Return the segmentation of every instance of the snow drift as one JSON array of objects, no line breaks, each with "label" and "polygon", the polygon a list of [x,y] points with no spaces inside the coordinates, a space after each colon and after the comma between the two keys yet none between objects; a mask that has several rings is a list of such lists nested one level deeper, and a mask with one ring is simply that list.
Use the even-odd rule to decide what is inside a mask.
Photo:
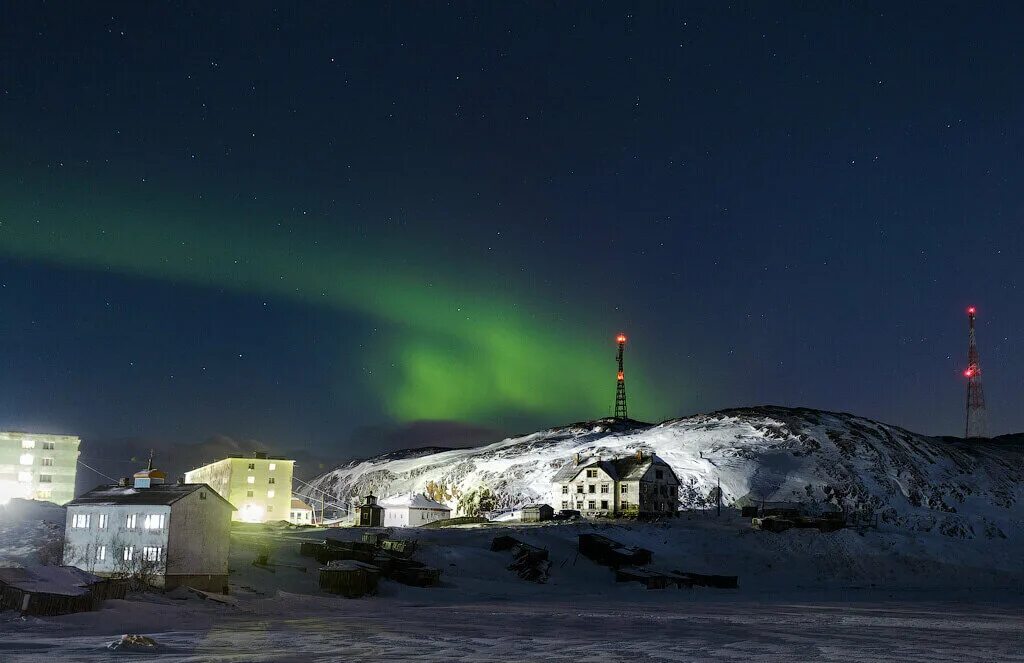
[{"label": "snow drift", "polygon": [[381,496],[420,491],[464,514],[490,509],[512,509],[531,502],[551,502],[550,481],[556,471],[576,455],[612,457],[642,450],[656,453],[671,465],[682,481],[680,508],[707,507],[710,493],[720,480],[724,504],[779,503],[800,504],[809,509],[839,508],[877,516],[880,523],[921,531],[936,531],[954,537],[1006,538],[1020,524],[1014,508],[1022,498],[1022,467],[1024,442],[1018,437],[968,441],[924,436],[849,414],[766,406],[728,410],[667,421],[656,425],[606,419],[568,425],[469,449],[393,452],[377,458],[350,462],[311,481],[313,487],[335,495],[343,505],[370,491]]}]

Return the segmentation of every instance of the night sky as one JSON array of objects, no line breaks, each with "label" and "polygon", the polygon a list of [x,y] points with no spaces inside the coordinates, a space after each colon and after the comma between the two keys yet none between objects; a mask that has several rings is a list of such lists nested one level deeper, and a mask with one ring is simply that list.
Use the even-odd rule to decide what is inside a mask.
[{"label": "night sky", "polygon": [[110,463],[148,445],[182,449],[213,440],[282,452],[299,450],[333,462],[401,446],[463,444],[609,414],[614,395],[614,335],[625,330],[630,415],[648,422],[721,408],[768,403],[849,411],[926,433],[962,435],[968,304],[979,306],[978,336],[992,433],[1023,430],[1020,280],[1024,255],[1024,96],[1020,5],[852,3],[528,3],[52,3],[17,2],[0,11],[0,428],[80,434],[87,462]]}]

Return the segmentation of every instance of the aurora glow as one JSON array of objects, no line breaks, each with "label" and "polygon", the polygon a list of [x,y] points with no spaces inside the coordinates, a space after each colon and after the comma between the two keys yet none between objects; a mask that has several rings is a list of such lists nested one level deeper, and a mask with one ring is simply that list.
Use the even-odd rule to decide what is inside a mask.
[{"label": "aurora glow", "polygon": [[[442,419],[485,422],[513,412],[553,420],[605,416],[614,385],[611,334],[615,327],[577,320],[571,328],[548,311],[528,310],[514,299],[510,288],[500,296],[478,280],[472,284],[449,273],[430,273],[394,263],[405,247],[328,246],[291,235],[275,237],[265,229],[270,223],[249,218],[243,238],[203,207],[176,214],[173,200],[136,207],[128,194],[120,193],[115,202],[104,197],[63,198],[58,206],[19,201],[16,190],[6,190],[0,205],[0,254],[19,259],[230,290],[300,301],[308,305],[356,312],[382,322],[387,330],[369,346],[377,365],[394,367],[362,376],[391,416],[399,420]],[[668,411],[642,387],[648,401],[636,413]],[[573,330],[582,327],[594,331],[588,335]]]}]

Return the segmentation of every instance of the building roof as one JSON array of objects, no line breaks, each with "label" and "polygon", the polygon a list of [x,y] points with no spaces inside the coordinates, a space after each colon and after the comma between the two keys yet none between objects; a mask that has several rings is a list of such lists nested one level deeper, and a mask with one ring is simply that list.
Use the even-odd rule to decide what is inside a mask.
[{"label": "building roof", "polygon": [[308,510],[312,511],[312,507],[300,499],[292,498],[290,509],[301,509]]},{"label": "building roof", "polygon": [[639,459],[635,453],[611,460],[590,459],[578,464],[571,461],[558,470],[551,481],[556,482],[568,482],[575,478],[583,469],[598,468],[602,470],[615,481],[632,480],[637,480],[643,477],[652,464],[657,464],[669,467],[664,461],[655,454],[644,453]]},{"label": "building roof", "polygon": [[73,566],[34,566],[24,568],[20,567],[0,568],[0,583],[7,585],[28,593],[42,593],[69,596],[79,596],[87,593],[90,585],[103,580],[99,577]]},{"label": "building roof", "polygon": [[424,509],[452,510],[447,506],[420,494],[409,493],[390,497],[380,501],[380,505],[386,508],[404,507]]},{"label": "building roof", "polygon": [[232,509],[237,510],[217,492],[204,483],[188,483],[184,484],[174,483],[172,484],[157,484],[147,488],[136,488],[129,486],[109,485],[99,486],[66,504],[66,506],[99,505],[170,505],[179,500],[200,489],[205,489],[214,496]]},{"label": "building roof", "polygon": [[553,510],[553,506],[552,508],[551,505],[544,503],[535,503],[531,504],[528,504],[520,508],[523,509],[521,510],[548,508]]}]

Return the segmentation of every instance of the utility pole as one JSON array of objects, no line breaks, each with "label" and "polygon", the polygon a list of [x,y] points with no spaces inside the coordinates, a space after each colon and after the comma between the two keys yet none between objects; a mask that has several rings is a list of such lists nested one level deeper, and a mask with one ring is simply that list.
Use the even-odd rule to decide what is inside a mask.
[{"label": "utility pole", "polygon": [[720,478],[717,478],[717,517],[720,517],[721,515],[722,495],[720,482]]}]

